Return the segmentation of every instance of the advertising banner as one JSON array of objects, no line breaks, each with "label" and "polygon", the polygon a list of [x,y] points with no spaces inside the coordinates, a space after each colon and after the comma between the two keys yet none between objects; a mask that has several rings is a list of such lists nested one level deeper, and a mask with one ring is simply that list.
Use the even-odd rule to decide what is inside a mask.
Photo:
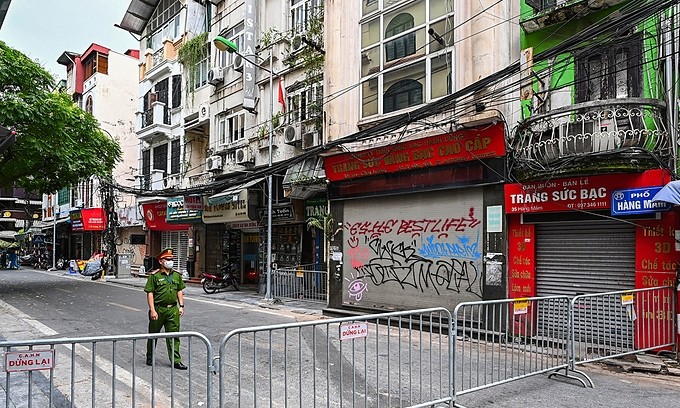
[{"label": "advertising banner", "polygon": [[176,231],[187,230],[190,226],[187,224],[174,224],[168,223],[166,219],[167,209],[167,201],[160,201],[162,202],[144,204],[142,205],[147,228],[151,230],[162,231]]}]

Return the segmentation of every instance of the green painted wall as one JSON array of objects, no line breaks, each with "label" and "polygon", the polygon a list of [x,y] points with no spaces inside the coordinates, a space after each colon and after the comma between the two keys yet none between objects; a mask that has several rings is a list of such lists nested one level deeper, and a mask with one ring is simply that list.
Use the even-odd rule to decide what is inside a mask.
[{"label": "green painted wall", "polygon": [[[585,16],[569,21],[553,25],[531,33],[520,30],[520,44],[522,49],[533,47],[534,55],[557,46],[565,39],[598,22],[613,12],[627,5],[627,1],[615,7],[590,13]],[[642,96],[648,98],[663,99],[663,79],[659,57],[659,49],[658,28],[660,23],[658,18],[651,18],[634,28],[636,33],[641,33],[643,40],[643,55],[641,75],[642,83]],[[575,90],[573,86],[575,71],[573,55],[569,53],[563,53],[554,62],[557,67],[551,78],[550,90],[567,86],[572,87],[572,102],[575,98]],[[520,21],[525,21],[534,17],[534,10],[521,0],[520,9],[521,13]],[[534,70],[537,74],[551,66],[553,61],[543,61],[534,65]],[[531,101],[527,100],[521,102],[523,118],[529,118]],[[534,91],[538,91],[539,84],[535,80]],[[593,38],[592,42],[598,42],[598,38]]]}]

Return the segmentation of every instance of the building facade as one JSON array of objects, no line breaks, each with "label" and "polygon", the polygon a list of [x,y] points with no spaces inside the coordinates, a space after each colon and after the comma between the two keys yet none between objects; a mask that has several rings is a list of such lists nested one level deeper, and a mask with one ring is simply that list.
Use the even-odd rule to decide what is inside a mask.
[{"label": "building facade", "polygon": [[512,2],[416,1],[369,1],[326,4],[327,61],[324,83],[328,99],[325,116],[328,139],[342,143],[342,152],[331,151],[325,159],[332,219],[339,229],[329,244],[333,261],[330,280],[330,308],[387,310],[439,306],[450,308],[463,301],[505,297],[507,281],[503,272],[505,264],[505,230],[502,213],[508,126],[516,115],[515,102],[494,97],[492,87],[474,87],[475,82],[509,66],[519,51],[516,25],[517,5]]},{"label": "building facade", "polygon": [[[148,232],[147,253],[153,253],[167,244],[176,247],[181,266],[194,278],[205,272],[216,272],[223,265],[235,265],[246,288],[261,289],[266,266],[268,234],[272,232],[272,250],[275,268],[324,263],[321,250],[314,252],[315,238],[304,226],[306,200],[326,195],[323,169],[318,158],[293,166],[286,166],[288,160],[321,143],[323,128],[321,110],[323,59],[318,59],[312,67],[301,63],[309,48],[301,39],[314,40],[321,51],[323,11],[320,1],[296,1],[292,3],[276,1],[163,1],[152,2],[132,1],[120,27],[140,36],[145,59],[140,65],[140,117],[136,128],[140,143],[139,202],[142,206]],[[236,53],[220,52],[212,42],[219,35],[235,44]],[[268,169],[273,173],[271,178],[254,175]],[[267,214],[272,209],[271,225]],[[311,249],[303,252],[303,244]]]},{"label": "building facade", "polygon": [[505,185],[505,211],[508,223],[509,297],[569,295],[672,285],[677,283],[677,255],[676,246],[677,212],[668,203],[652,202],[653,197],[667,183],[677,177],[677,29],[671,29],[672,10],[661,2],[641,7],[635,1],[608,1],[597,5],[583,1],[552,2],[526,1],[522,3],[521,35],[522,57],[520,98],[522,106],[522,119],[511,143],[513,183]]}]

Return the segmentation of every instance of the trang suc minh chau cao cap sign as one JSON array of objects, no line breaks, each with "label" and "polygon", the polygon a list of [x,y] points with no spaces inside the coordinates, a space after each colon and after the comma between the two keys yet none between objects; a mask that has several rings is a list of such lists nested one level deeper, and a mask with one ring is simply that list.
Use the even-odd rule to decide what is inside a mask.
[{"label": "trang suc minh chau cao cap sign", "polygon": [[357,152],[339,154],[324,158],[324,164],[326,176],[330,181],[338,181],[381,174],[476,160],[480,159],[504,156],[505,152],[504,129],[500,123],[495,125],[474,129],[469,129],[438,135]]}]

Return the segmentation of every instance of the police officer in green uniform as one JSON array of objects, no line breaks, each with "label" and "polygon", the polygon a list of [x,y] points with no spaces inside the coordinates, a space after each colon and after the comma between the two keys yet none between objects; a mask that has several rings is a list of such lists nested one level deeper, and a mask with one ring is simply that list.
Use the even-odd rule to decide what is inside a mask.
[{"label": "police officer in green uniform", "polygon": [[[180,273],[174,269],[174,258],[172,248],[165,248],[157,256],[161,267],[150,274],[144,289],[147,294],[147,301],[149,309],[149,324],[148,329],[149,333],[159,333],[164,326],[166,333],[180,331],[180,318],[184,313],[184,303],[183,290],[185,286]],[[181,370],[186,370],[187,366],[182,363],[179,351],[180,345],[180,338],[166,338],[168,355],[175,368]],[[156,339],[149,339],[147,343],[146,364],[152,366]]]}]

